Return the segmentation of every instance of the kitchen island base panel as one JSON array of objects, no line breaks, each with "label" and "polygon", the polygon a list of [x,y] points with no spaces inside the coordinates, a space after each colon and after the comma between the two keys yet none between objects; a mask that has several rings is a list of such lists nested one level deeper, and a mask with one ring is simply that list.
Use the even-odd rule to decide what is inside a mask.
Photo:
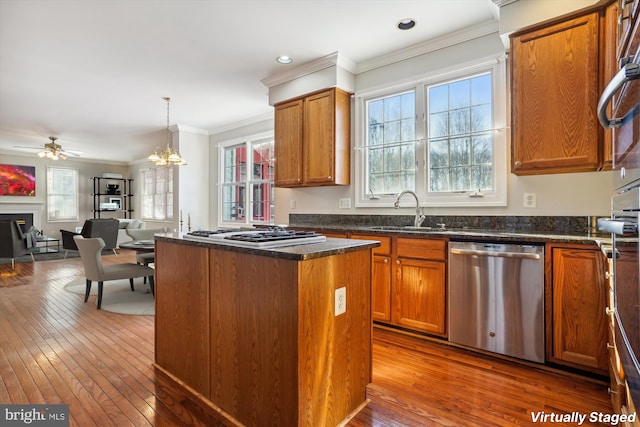
[{"label": "kitchen island base panel", "polygon": [[[269,420],[278,425],[296,426],[341,425],[366,405],[366,387],[371,381],[371,248],[309,259],[293,260],[236,251],[186,245],[159,241],[157,281],[165,295],[158,298],[156,320],[156,335],[166,341],[165,332],[176,335],[181,328],[172,322],[189,316],[184,310],[190,310],[200,318],[202,313],[207,313],[206,325],[201,326],[207,333],[178,347],[159,346],[156,353],[156,368],[167,373],[165,380],[183,389],[186,397],[198,408],[216,419],[222,416],[232,425],[258,426]],[[184,271],[194,260],[199,266],[201,280],[206,284],[197,300],[203,309],[188,308],[184,299],[175,298],[179,290],[190,285],[171,271],[163,271],[162,266],[182,265],[177,270]],[[196,378],[177,364],[165,366],[165,361],[196,359],[207,365],[199,367],[206,379]],[[335,316],[335,290],[346,287],[346,313]],[[165,264],[163,257],[178,258]],[[195,257],[191,249],[202,251]],[[194,322],[187,319],[187,326]]]}]

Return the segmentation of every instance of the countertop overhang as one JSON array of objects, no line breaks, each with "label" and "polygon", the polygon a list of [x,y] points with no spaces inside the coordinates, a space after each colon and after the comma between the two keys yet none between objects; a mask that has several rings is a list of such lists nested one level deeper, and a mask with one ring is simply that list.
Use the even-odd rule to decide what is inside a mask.
[{"label": "countertop overhang", "polygon": [[178,243],[183,245],[196,246],[256,255],[263,256],[300,261],[340,254],[359,250],[368,249],[380,246],[380,242],[373,240],[360,240],[333,238],[327,238],[325,242],[318,243],[302,244],[272,248],[253,248],[233,246],[226,244],[222,241],[218,242],[214,241],[209,242],[187,239],[180,233],[163,233],[154,235],[156,240],[162,242]]}]

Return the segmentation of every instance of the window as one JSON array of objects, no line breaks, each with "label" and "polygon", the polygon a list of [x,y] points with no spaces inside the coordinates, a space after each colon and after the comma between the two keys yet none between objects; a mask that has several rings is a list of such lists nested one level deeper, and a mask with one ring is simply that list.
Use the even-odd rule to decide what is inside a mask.
[{"label": "window", "polygon": [[150,220],[172,220],[173,216],[173,168],[169,167],[160,167],[160,168],[144,170],[142,172],[143,193],[142,202],[142,218]]},{"label": "window", "polygon": [[461,71],[432,77],[405,87],[361,96],[356,106],[358,119],[363,125],[356,137],[359,154],[356,159],[357,193],[357,206],[388,206],[399,192],[408,189],[416,192],[424,206],[502,206],[506,204],[506,81],[503,61],[493,61]]},{"label": "window", "polygon": [[273,136],[258,136],[243,142],[233,142],[221,145],[220,155],[221,167],[221,181],[220,201],[221,213],[220,218],[223,223],[273,223],[274,217],[274,159]]},{"label": "window", "polygon": [[78,170],[74,169],[53,167],[48,167],[47,172],[47,216],[49,222],[73,221],[77,221],[79,217],[78,198]]}]

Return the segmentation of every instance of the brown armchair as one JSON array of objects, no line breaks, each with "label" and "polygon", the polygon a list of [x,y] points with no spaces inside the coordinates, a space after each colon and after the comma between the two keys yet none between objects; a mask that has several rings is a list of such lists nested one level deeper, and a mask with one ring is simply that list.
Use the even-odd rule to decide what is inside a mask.
[{"label": "brown armchair", "polygon": [[11,220],[9,221],[0,221],[0,258],[11,258],[12,269],[15,269],[15,258],[23,255],[30,254],[33,262],[33,255],[30,249],[31,246],[16,220]]},{"label": "brown armchair", "polygon": [[80,235],[86,238],[95,238],[99,237],[103,239],[105,245],[104,249],[111,250],[116,254],[115,249],[117,245],[117,240],[119,224],[119,220],[111,218],[112,219],[92,219],[86,220],[80,233],[77,233],[65,230],[60,230],[62,237],[62,245],[65,250],[65,259],[69,250],[79,250],[73,237]]}]

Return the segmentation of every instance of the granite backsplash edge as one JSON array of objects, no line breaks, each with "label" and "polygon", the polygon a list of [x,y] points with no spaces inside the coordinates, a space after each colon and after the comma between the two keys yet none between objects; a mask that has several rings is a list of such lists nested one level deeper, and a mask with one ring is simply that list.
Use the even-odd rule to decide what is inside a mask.
[{"label": "granite backsplash edge", "polygon": [[[581,234],[594,231],[596,217],[588,216],[434,216],[428,215],[422,226],[431,227],[438,227],[438,224],[443,224],[449,229],[492,230],[525,233]],[[325,214],[289,214],[289,227],[341,227],[408,226],[413,224],[414,215],[347,215]]]}]

